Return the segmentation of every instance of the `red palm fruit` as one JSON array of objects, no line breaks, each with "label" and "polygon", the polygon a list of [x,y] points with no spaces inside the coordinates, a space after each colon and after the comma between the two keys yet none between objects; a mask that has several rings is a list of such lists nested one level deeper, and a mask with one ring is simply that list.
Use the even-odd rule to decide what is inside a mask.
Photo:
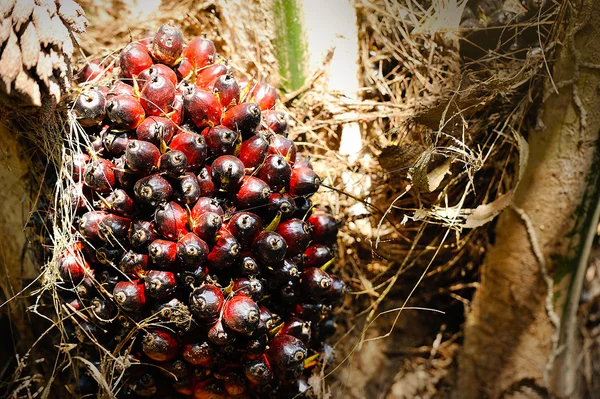
[{"label": "red palm fruit", "polygon": [[113,169],[115,165],[107,159],[98,158],[90,162],[85,168],[83,178],[85,185],[98,192],[102,193],[111,191],[115,184],[115,177]]},{"label": "red palm fruit", "polygon": [[101,64],[98,60],[92,60],[87,62],[78,75],[78,80],[81,82],[91,82],[95,80],[104,74],[105,70]]},{"label": "red palm fruit", "polygon": [[238,242],[231,233],[229,233],[225,230],[221,229],[218,235],[217,241],[208,255],[208,264],[211,269],[216,270],[221,270],[231,267],[239,258],[240,250],[240,246]]},{"label": "red palm fruit", "polygon": [[67,187],[65,194],[65,198],[67,198],[70,204],[72,210],[78,211],[86,209],[86,203],[88,203],[90,199],[84,186],[83,182],[78,182]]},{"label": "red palm fruit", "polygon": [[177,356],[179,350],[179,346],[176,338],[173,333],[163,330],[149,330],[144,336],[142,340],[142,349],[145,355],[149,357],[150,359],[161,362],[165,361],[169,361],[173,359]]},{"label": "red palm fruit", "polygon": [[119,269],[124,273],[128,275],[133,276],[140,278],[144,277],[148,268],[148,255],[140,253],[136,253],[131,250],[123,254],[119,262]]},{"label": "red palm fruit", "polygon": [[134,190],[135,197],[142,203],[148,206],[155,207],[160,203],[166,201],[171,197],[173,190],[169,182],[157,173],[153,175],[147,176],[140,179],[135,183]]},{"label": "red palm fruit", "polygon": [[184,111],[186,116],[188,116],[194,123],[199,128],[210,126],[218,125],[221,119],[222,108],[216,96],[211,92],[195,88],[183,91]]},{"label": "red palm fruit", "polygon": [[271,192],[270,188],[266,182],[258,178],[251,176],[244,176],[242,183],[236,195],[236,205],[238,209],[251,209],[260,207],[268,204]]},{"label": "red palm fruit", "polygon": [[243,139],[247,139],[256,133],[257,128],[260,126],[261,118],[261,112],[259,106],[253,103],[244,103],[237,105],[230,108],[223,113],[221,124],[233,130],[240,132]]},{"label": "red palm fruit", "polygon": [[287,193],[279,194],[281,193],[271,193],[269,200],[269,205],[266,210],[272,214],[276,214],[277,212],[281,212],[281,218],[285,220],[293,216],[296,211],[296,205],[294,199]]},{"label": "red palm fruit", "polygon": [[227,229],[231,232],[240,244],[242,248],[249,249],[257,235],[261,232],[263,227],[261,219],[256,214],[248,212],[238,212],[232,216],[227,225]]},{"label": "red palm fruit", "polygon": [[299,167],[295,168],[292,168],[292,172],[290,180],[290,189],[289,191],[292,196],[309,196],[315,193],[318,189],[322,181],[316,173],[312,169],[305,167]]},{"label": "red palm fruit", "polygon": [[277,226],[276,231],[278,233],[283,237],[287,245],[287,256],[292,256],[303,253],[308,246],[311,239],[310,225],[304,221],[300,219],[293,218],[288,220],[283,221]]},{"label": "red palm fruit", "polygon": [[116,189],[107,196],[107,197],[103,199],[102,204],[105,208],[116,214],[120,216],[129,216],[133,213],[134,209],[134,205],[133,201],[126,191],[122,189]]},{"label": "red palm fruit", "polygon": [[153,65],[153,61],[148,51],[147,47],[139,43],[130,43],[121,51],[120,58],[121,75],[126,78],[131,78],[138,75],[139,73]]},{"label": "red palm fruit", "polygon": [[245,171],[244,165],[237,157],[230,155],[223,155],[214,160],[211,166],[211,170],[212,180],[217,188],[218,187],[222,190],[230,192],[234,192],[238,190],[244,177]]},{"label": "red palm fruit", "polygon": [[76,153],[71,156],[69,164],[71,167],[70,174],[75,182],[79,182],[84,174],[85,168],[90,161],[89,155],[82,153]]},{"label": "red palm fruit", "polygon": [[173,67],[181,56],[184,46],[184,41],[181,29],[170,23],[161,26],[154,37],[152,49],[152,55],[157,61]]},{"label": "red palm fruit", "polygon": [[141,104],[134,96],[128,95],[118,95],[110,98],[107,105],[107,113],[110,120],[125,129],[134,129],[145,119],[145,111]]},{"label": "red palm fruit", "polygon": [[175,199],[179,202],[186,205],[195,204],[200,197],[202,193],[201,192],[200,185],[196,176],[192,173],[188,172],[179,177],[179,186],[175,192]]},{"label": "red palm fruit", "polygon": [[270,141],[269,154],[277,154],[283,156],[291,165],[296,161],[297,149],[293,141],[279,134],[275,134],[270,137]]},{"label": "red palm fruit", "polygon": [[150,397],[155,395],[158,389],[154,378],[150,373],[145,373],[138,377],[136,381],[133,389],[136,394],[141,397]]},{"label": "red palm fruit", "polygon": [[148,115],[153,115],[158,116],[165,114],[169,111],[169,107],[173,102],[175,98],[175,85],[167,78],[161,75],[154,75],[144,84],[141,91],[140,102]]},{"label": "red palm fruit", "polygon": [[184,265],[185,269],[194,270],[197,266],[202,265],[206,262],[207,256],[209,252],[209,248],[206,242],[193,233],[188,233],[181,238],[177,243],[177,260]]},{"label": "red palm fruit", "polygon": [[195,217],[193,217],[191,223],[193,232],[201,238],[207,242],[213,243],[216,239],[218,233],[221,228],[222,224],[222,217],[218,213],[212,212],[204,212]]},{"label": "red palm fruit", "polygon": [[138,174],[144,175],[149,175],[158,168],[159,160],[161,155],[159,149],[153,144],[147,141],[135,140],[130,140],[125,153],[127,165],[129,169]]},{"label": "red palm fruit", "polygon": [[207,197],[200,197],[192,209],[191,214],[192,219],[196,219],[198,217],[202,214],[208,212],[212,212],[216,213],[220,216],[224,215],[223,209],[217,200],[213,198]]},{"label": "red palm fruit", "polygon": [[148,251],[150,259],[155,265],[169,269],[173,269],[173,264],[177,261],[177,247],[175,242],[159,239],[152,242],[148,247]]},{"label": "red palm fruit", "polygon": [[267,157],[259,172],[259,178],[266,182],[273,191],[279,191],[289,185],[292,170],[290,166],[283,156],[275,154],[272,154]]},{"label": "red palm fruit", "polygon": [[240,138],[238,133],[220,125],[213,127],[204,129],[203,134],[209,153],[214,156],[227,155],[234,155],[237,147],[240,141]]},{"label": "red palm fruit", "polygon": [[287,114],[283,111],[270,110],[262,111],[262,118],[265,124],[270,131],[276,134],[285,135],[287,131],[288,123],[288,118]]},{"label": "red palm fruit", "polygon": [[316,210],[307,220],[312,227],[312,238],[314,242],[330,245],[335,243],[338,232],[338,227],[335,218],[330,214],[322,210]]},{"label": "red palm fruit", "polygon": [[183,100],[183,96],[181,92],[177,91],[173,102],[169,108],[169,117],[175,124],[180,125],[183,120],[184,104]]},{"label": "red palm fruit", "polygon": [[216,64],[210,65],[198,70],[196,78],[195,83],[199,88],[206,90],[212,90],[211,85],[216,79],[229,73],[230,69],[226,64],[219,63],[221,64]]},{"label": "red palm fruit", "polygon": [[242,277],[234,280],[232,290],[235,295],[244,295],[249,297],[256,302],[258,302],[263,299],[265,293],[263,285],[260,280],[253,277],[248,278]]},{"label": "red palm fruit", "polygon": [[208,330],[207,336],[208,340],[215,345],[219,346],[223,346],[232,344],[236,340],[232,333],[224,328],[221,318]]},{"label": "red palm fruit", "polygon": [[331,288],[333,282],[327,273],[317,267],[307,267],[302,272],[302,291],[306,298],[312,301],[318,301],[323,299]]},{"label": "red palm fruit", "polygon": [[327,303],[334,304],[340,302],[343,298],[347,291],[347,285],[342,279],[335,275],[329,273],[329,276],[332,282],[331,287],[325,295],[325,299],[324,299]]},{"label": "red palm fruit", "polygon": [[213,365],[215,355],[214,350],[211,345],[207,342],[200,343],[187,344],[183,346],[181,353],[182,356],[185,361],[193,365],[209,368]]},{"label": "red palm fruit", "polygon": [[223,313],[223,324],[228,328],[238,333],[248,335],[252,334],[258,327],[260,320],[260,309],[251,298],[243,295],[235,296],[225,302]]},{"label": "red palm fruit", "polygon": [[198,184],[199,182],[201,196],[213,196],[216,190],[212,178],[211,168],[209,166],[205,166],[198,172],[197,176]]},{"label": "red palm fruit", "polygon": [[91,300],[90,303],[91,312],[95,320],[101,325],[106,325],[110,324],[112,320],[116,317],[117,313],[117,309],[112,301],[99,298],[96,297]]},{"label": "red palm fruit", "polygon": [[266,352],[267,357],[271,366],[275,368],[278,372],[283,373],[297,365],[302,364],[307,355],[306,347],[302,341],[294,336],[284,334],[280,334],[269,341],[269,347]]},{"label": "red palm fruit", "polygon": [[85,238],[89,240],[99,239],[99,232],[100,224],[104,219],[108,217],[109,213],[102,211],[90,211],[81,216],[79,223],[78,229],[81,235]]},{"label": "red palm fruit", "polygon": [[333,258],[334,256],[329,247],[325,245],[316,243],[309,246],[305,251],[302,257],[304,267],[307,268],[313,267],[318,268],[322,266]]},{"label": "red palm fruit", "polygon": [[237,399],[245,399],[241,396],[246,392],[246,384],[244,380],[241,376],[237,376],[233,377],[230,377],[223,380],[223,383],[226,391],[231,397],[235,397]]},{"label": "red palm fruit", "polygon": [[311,336],[311,321],[305,321],[293,315],[289,320],[284,323],[279,333],[293,336],[301,340],[304,344],[308,344],[310,340]]},{"label": "red palm fruit", "polygon": [[65,251],[58,257],[58,268],[61,278],[65,281],[70,282],[75,285],[80,283],[84,278],[88,270],[90,270],[90,266],[86,261],[80,250],[79,245],[73,245],[71,249]]},{"label": "red palm fruit", "polygon": [[277,91],[274,87],[270,85],[265,82],[263,82],[256,85],[252,93],[253,102],[258,104],[262,110],[267,110],[273,108],[275,104],[278,97]]},{"label": "red palm fruit", "polygon": [[155,230],[155,227],[153,222],[141,220],[135,220],[132,224],[129,234],[129,240],[132,246],[136,248],[147,248],[149,244],[158,238],[158,236]]},{"label": "red palm fruit", "polygon": [[282,236],[275,232],[271,231],[263,231],[258,235],[253,244],[252,251],[257,260],[267,265],[272,265],[280,263],[285,257],[287,250],[287,246],[285,241]]},{"label": "red palm fruit", "polygon": [[213,378],[197,382],[194,388],[194,399],[226,399],[228,395],[221,382]]},{"label": "red palm fruit", "polygon": [[187,159],[184,153],[180,151],[175,150],[171,150],[161,155],[159,161],[159,168],[160,172],[172,178],[176,178],[184,174],[187,166]]},{"label": "red palm fruit", "polygon": [[263,134],[257,134],[243,141],[239,155],[239,158],[246,168],[253,168],[262,164],[266,158],[269,150],[269,144]]},{"label": "red palm fruit", "polygon": [[177,77],[179,81],[186,79],[189,79],[192,75],[195,69],[192,63],[188,60],[184,59],[176,65],[174,69]]},{"label": "red palm fruit", "polygon": [[112,84],[107,94],[107,98],[111,98],[115,96],[121,95],[125,95],[134,96],[135,94],[133,86],[130,85],[121,81],[117,81]]},{"label": "red palm fruit", "polygon": [[115,241],[122,241],[127,240],[131,223],[131,219],[113,214],[109,214],[98,223],[98,237],[106,242],[112,243]]},{"label": "red palm fruit", "polygon": [[290,281],[294,284],[299,281],[301,274],[297,264],[292,259],[286,258],[280,266],[280,267],[275,268],[271,271],[270,282],[276,284],[280,284],[284,282],[290,282]]},{"label": "red palm fruit", "polygon": [[117,283],[113,291],[113,297],[116,303],[125,310],[131,312],[137,312],[145,305],[146,301],[144,285],[137,280],[131,281],[122,281]]},{"label": "red palm fruit", "polygon": [[226,108],[237,105],[240,99],[240,89],[238,84],[236,80],[230,71],[228,74],[222,75],[215,79],[212,84],[213,88],[213,92],[217,95],[222,106]]},{"label": "red palm fruit", "polygon": [[183,51],[183,56],[187,58],[189,62],[193,64],[195,68],[201,68],[214,62],[216,58],[216,49],[214,44],[211,40],[198,36],[189,42]]},{"label": "red palm fruit", "polygon": [[156,116],[149,116],[136,128],[136,135],[138,139],[149,142],[158,147],[162,142],[169,143],[176,131],[177,127],[173,121],[167,118]]},{"label": "red palm fruit", "polygon": [[113,155],[121,155],[125,153],[127,146],[129,142],[129,136],[125,133],[120,134],[106,133],[102,138],[102,143],[107,152]]},{"label": "red palm fruit", "polygon": [[140,73],[137,78],[138,84],[142,86],[149,80],[154,76],[163,76],[168,80],[175,86],[177,85],[178,81],[176,73],[169,67],[163,64],[155,64]]},{"label": "red palm fruit", "polygon": [[177,203],[171,200],[171,202],[160,204],[154,216],[155,226],[160,234],[167,239],[172,240],[177,240],[188,232],[187,227],[187,222],[188,216],[186,210]]},{"label": "red palm fruit", "polygon": [[202,321],[212,321],[219,317],[224,302],[224,298],[221,289],[212,284],[205,284],[194,289],[190,295],[189,302],[190,309],[196,318]]},{"label": "red palm fruit", "polygon": [[254,276],[260,273],[260,269],[258,264],[252,257],[247,255],[243,255],[241,260],[239,263],[239,271],[241,275],[246,276]]},{"label": "red palm fruit", "polygon": [[203,165],[207,155],[207,148],[203,136],[192,132],[183,131],[183,132],[176,134],[170,142],[169,147],[173,150],[177,150],[182,152],[185,154],[187,161],[187,170],[191,170]]},{"label": "red palm fruit", "polygon": [[125,154],[119,157],[114,159],[114,166],[113,173],[114,171],[115,180],[117,185],[123,188],[129,189],[133,188],[135,184],[138,179],[137,175],[127,167]]},{"label": "red palm fruit", "polygon": [[167,271],[150,270],[146,274],[144,281],[146,295],[157,300],[164,300],[171,296],[175,293],[177,286],[177,282],[174,273]]},{"label": "red palm fruit", "polygon": [[242,360],[242,365],[244,374],[251,383],[256,385],[263,386],[269,384],[273,381],[274,377],[268,358],[263,354],[259,354],[255,355],[251,355],[245,356]]},{"label": "red palm fruit", "polygon": [[97,89],[87,88],[82,91],[76,99],[73,105],[72,112],[73,116],[76,118],[80,125],[86,127],[95,126],[102,122],[106,114],[107,101],[105,95]]}]

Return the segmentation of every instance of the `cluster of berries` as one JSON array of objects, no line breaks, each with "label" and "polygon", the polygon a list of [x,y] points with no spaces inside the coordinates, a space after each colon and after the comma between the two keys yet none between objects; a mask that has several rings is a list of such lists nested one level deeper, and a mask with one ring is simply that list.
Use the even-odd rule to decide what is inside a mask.
[{"label": "cluster of berries", "polygon": [[[167,23],[154,36],[127,45],[120,54],[119,68],[110,71],[91,61],[80,74],[83,81],[107,84],[83,85],[70,110],[87,135],[85,150],[72,155],[72,184],[66,197],[76,215],[74,229],[80,239],[60,255],[58,262],[64,296],[69,306],[87,315],[73,323],[73,334],[83,342],[97,341],[110,351],[130,350],[131,363],[121,395],[139,397],[179,394],[202,399],[294,397],[308,388],[306,380],[314,366],[331,350],[323,341],[336,331],[332,308],[341,303],[346,287],[341,279],[327,271],[334,261],[334,247],[338,229],[334,217],[322,209],[314,209],[310,197],[321,185],[309,162],[297,155],[295,143],[287,138],[288,115],[273,109],[277,100],[276,89],[265,83],[238,83],[227,63],[218,61],[214,42],[197,36],[185,45],[181,29]],[[97,392],[85,382],[90,378],[80,378],[82,394]],[[132,339],[133,346],[123,344]]]}]

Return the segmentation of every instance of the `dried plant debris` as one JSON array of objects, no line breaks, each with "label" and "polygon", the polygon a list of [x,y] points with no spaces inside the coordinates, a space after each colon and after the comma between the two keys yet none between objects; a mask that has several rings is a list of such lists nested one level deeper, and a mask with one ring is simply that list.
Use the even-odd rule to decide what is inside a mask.
[{"label": "dried plant debris", "polygon": [[41,106],[45,95],[49,95],[55,103],[59,103],[62,96],[70,86],[71,60],[74,49],[72,33],[83,33],[87,25],[84,10],[72,0],[6,0],[0,6],[0,14],[2,18],[0,25],[0,91],[24,105]]}]

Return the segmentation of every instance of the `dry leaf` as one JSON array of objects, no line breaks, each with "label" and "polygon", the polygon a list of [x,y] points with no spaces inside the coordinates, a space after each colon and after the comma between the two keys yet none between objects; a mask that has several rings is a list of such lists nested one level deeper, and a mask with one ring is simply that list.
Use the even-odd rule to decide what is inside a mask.
[{"label": "dry leaf", "polygon": [[508,192],[502,195],[492,202],[488,204],[481,205],[474,209],[463,209],[461,213],[468,216],[462,226],[465,228],[474,228],[479,227],[493,220],[505,208],[510,204],[514,192],[514,188]]},{"label": "dry leaf", "polygon": [[41,106],[41,94],[39,86],[36,81],[29,76],[27,74],[24,70],[21,70],[16,78],[14,82],[14,88],[19,92],[26,95],[30,100],[32,104],[37,106]]},{"label": "dry leaf", "polygon": [[16,3],[12,11],[11,20],[12,18],[12,24],[16,32],[20,31],[22,25],[29,21],[32,12],[35,5],[33,0],[20,0],[16,2]]},{"label": "dry leaf", "polygon": [[0,1],[0,18],[3,20],[7,19],[9,15],[10,15],[15,4],[16,0],[2,0],[4,1]]},{"label": "dry leaf", "polygon": [[52,17],[57,11],[57,7],[55,1],[56,0],[35,0],[35,4],[42,7],[46,8]]},{"label": "dry leaf", "polygon": [[12,30],[11,24],[11,20],[9,19],[5,19],[1,21],[0,22],[0,43],[4,43],[8,38],[9,37]]},{"label": "dry leaf", "polygon": [[60,7],[58,12],[60,16],[67,25],[69,25],[70,29],[78,33],[84,33],[88,25],[88,22],[84,11],[80,5],[71,0],[60,0]]},{"label": "dry leaf", "polygon": [[49,45],[52,41],[52,35],[48,28],[51,25],[52,21],[51,17],[47,9],[39,6],[35,6],[32,14],[33,18],[33,22],[36,28],[38,35],[41,44],[45,46]]},{"label": "dry leaf", "polygon": [[444,163],[436,167],[432,171],[427,174],[429,192],[435,191],[439,186],[443,180],[446,175],[451,173],[450,168],[451,163],[451,159],[447,159]]},{"label": "dry leaf", "polygon": [[6,85],[8,94],[10,93],[12,81],[14,80],[22,69],[21,54],[16,34],[11,32],[1,56],[0,61],[0,77]]},{"label": "dry leaf", "polygon": [[20,37],[22,60],[23,65],[27,68],[33,68],[37,63],[39,57],[40,51],[40,46],[37,33],[35,28],[32,22],[29,22],[24,32]]}]

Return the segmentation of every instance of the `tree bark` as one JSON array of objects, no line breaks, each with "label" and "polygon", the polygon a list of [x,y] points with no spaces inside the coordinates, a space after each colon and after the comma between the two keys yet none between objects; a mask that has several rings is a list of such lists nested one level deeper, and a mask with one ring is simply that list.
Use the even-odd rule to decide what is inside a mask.
[{"label": "tree bark", "polygon": [[458,382],[454,394],[455,398],[582,397],[582,391],[577,374],[577,364],[571,360],[578,355],[578,338],[573,332],[573,317],[579,297],[581,269],[577,267],[586,243],[587,228],[596,215],[598,170],[597,157],[600,122],[599,69],[591,64],[600,65],[600,42],[596,39],[600,32],[600,1],[585,0],[576,6],[579,12],[569,20],[565,43],[554,66],[553,79],[560,88],[557,94],[552,83],[548,81],[546,91],[552,93],[542,105],[539,128],[530,130],[528,139],[530,151],[527,167],[515,194],[512,207],[500,215],[495,233],[495,243],[489,248],[481,273],[481,285],[473,300],[472,309],[466,320],[464,348],[459,360]]}]

